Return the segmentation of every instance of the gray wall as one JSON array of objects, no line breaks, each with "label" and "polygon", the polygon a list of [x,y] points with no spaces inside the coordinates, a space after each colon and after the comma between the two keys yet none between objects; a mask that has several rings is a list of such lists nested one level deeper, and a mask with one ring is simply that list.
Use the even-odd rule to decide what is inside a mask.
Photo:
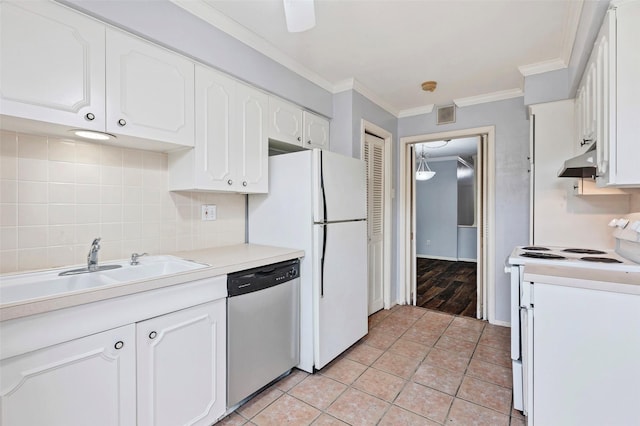
[{"label": "gray wall", "polygon": [[145,38],[230,74],[238,78],[328,117],[332,117],[332,94],[262,54],[166,0],[148,0],[130,1],[108,0],[58,0],[58,1]]},{"label": "gray wall", "polygon": [[[504,260],[516,245],[522,245],[528,243],[529,205],[529,176],[527,170],[529,127],[524,101],[521,97],[512,99],[460,108],[456,113],[456,123],[438,126],[435,122],[435,113],[403,118],[399,119],[398,137],[412,136],[485,126],[495,126],[495,168],[496,183],[495,194],[496,230],[487,230],[496,236],[495,258],[496,320],[510,322],[509,301],[510,292],[509,285],[509,276],[503,273]],[[396,146],[395,157],[395,187],[398,187],[398,146]],[[397,218],[400,207],[397,199],[395,205]],[[397,237],[393,252],[397,254]],[[399,233],[397,221],[395,236]]]},{"label": "gray wall", "polygon": [[430,162],[429,167],[437,173],[432,179],[424,181],[416,181],[416,252],[417,256],[436,257],[442,257],[454,260],[457,259],[457,234],[458,230],[457,221],[457,160]]},{"label": "gray wall", "polygon": [[466,261],[471,260],[477,260],[477,227],[471,227],[459,226],[458,229],[458,254],[457,252],[458,259]]}]

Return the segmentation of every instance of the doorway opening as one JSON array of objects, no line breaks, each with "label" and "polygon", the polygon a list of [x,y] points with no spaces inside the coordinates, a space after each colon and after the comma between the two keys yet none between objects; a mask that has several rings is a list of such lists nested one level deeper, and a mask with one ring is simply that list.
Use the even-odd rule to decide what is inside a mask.
[{"label": "doorway opening", "polygon": [[[495,239],[494,226],[495,222],[494,179],[494,150],[494,126],[400,138],[400,189],[399,281],[400,288],[399,303],[418,305],[418,259],[427,259],[431,261],[430,270],[436,270],[452,264],[435,265],[438,261],[475,263],[475,313],[472,306],[465,306],[462,310],[471,316],[481,319],[492,321],[495,314],[494,297],[495,285],[494,280],[495,274],[494,255]],[[418,207],[416,196],[420,184],[416,179],[416,172],[423,144],[432,143],[436,146],[445,145],[443,141],[454,141],[469,138],[477,147],[476,158],[467,159],[461,158],[467,165],[460,165],[459,155],[442,156],[443,160],[435,161],[434,154],[427,156],[427,162],[430,168],[437,172],[446,162],[451,161],[449,172],[454,178],[456,191],[439,191],[451,199],[457,199],[457,177],[459,164],[462,172],[463,168],[473,169],[473,225],[468,225],[468,212],[463,214],[462,226],[458,226],[458,212],[449,213],[448,222],[452,222],[455,235],[461,238],[475,237],[475,259],[467,253],[473,242],[466,242],[461,253],[457,253],[457,237],[454,245],[456,252],[451,251],[449,256],[435,249],[442,249],[442,245],[436,246],[438,238],[423,238],[420,250],[426,252],[426,256],[421,257],[417,246],[419,217],[418,210],[423,214],[425,206]],[[426,207],[441,214],[442,210],[433,196]],[[443,293],[443,299],[457,290],[435,289]],[[438,273],[442,277],[451,276],[452,269]],[[460,264],[461,270],[455,273],[462,275],[471,272],[462,270],[464,265]],[[436,216],[434,220],[436,226],[443,221]],[[420,271],[425,276],[424,267]],[[433,275],[424,279],[434,279]],[[461,191],[468,192],[469,187]],[[443,282],[435,285],[444,286]],[[455,146],[452,142],[445,144]],[[427,245],[426,240],[432,240]],[[445,172],[440,170],[443,177]]]},{"label": "doorway opening", "polygon": [[366,162],[367,178],[368,264],[368,314],[370,315],[382,309],[389,309],[391,305],[391,158],[392,134],[385,130],[362,119],[361,124],[361,158]]},{"label": "doorway opening", "polygon": [[[482,175],[478,161],[478,147],[481,140],[479,136],[414,144],[414,149],[418,165],[414,185],[416,212],[415,218],[416,274],[416,305],[443,312],[477,318],[477,250],[478,232],[476,208],[478,188],[476,177]],[[429,170],[427,174],[418,172],[425,168]]]}]

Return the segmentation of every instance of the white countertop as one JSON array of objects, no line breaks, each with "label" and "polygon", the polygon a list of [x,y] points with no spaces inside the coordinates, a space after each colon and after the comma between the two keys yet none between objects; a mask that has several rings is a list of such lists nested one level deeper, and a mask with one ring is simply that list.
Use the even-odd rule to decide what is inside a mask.
[{"label": "white countertop", "polygon": [[169,253],[175,256],[210,265],[200,269],[158,277],[151,279],[116,284],[82,290],[0,305],[0,321],[8,320],[89,303],[157,289],[222,275],[301,257],[305,256],[304,251],[300,250],[251,244],[239,244],[235,245],[188,251]]},{"label": "white countertop", "polygon": [[610,271],[569,267],[534,264],[527,264],[524,268],[524,280],[530,282],[563,286],[595,290],[629,294],[640,295],[640,272]]}]

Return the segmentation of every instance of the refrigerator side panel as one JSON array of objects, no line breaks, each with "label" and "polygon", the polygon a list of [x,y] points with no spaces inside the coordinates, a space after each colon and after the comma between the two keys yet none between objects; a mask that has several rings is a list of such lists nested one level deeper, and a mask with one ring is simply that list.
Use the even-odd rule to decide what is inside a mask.
[{"label": "refrigerator side panel", "polygon": [[[315,330],[315,368],[320,369],[364,336],[368,332],[367,301],[367,227],[365,221],[356,221],[314,226],[314,247],[319,256],[314,256],[314,286],[315,300],[314,313],[317,326]],[[321,263],[322,249],[325,234],[326,232],[326,246],[324,252],[324,268]]]},{"label": "refrigerator side panel", "polygon": [[[367,215],[366,206],[366,171],[364,161],[326,151],[313,150],[313,171],[314,187],[318,188],[313,197],[314,203],[314,222],[329,221],[336,221],[358,219],[366,219]],[[326,216],[325,218],[323,206],[326,200]],[[324,199],[321,185],[324,181]]]},{"label": "refrigerator side panel", "polygon": [[312,246],[311,159],[311,152],[306,151],[269,157],[269,194],[248,195],[248,243],[269,245],[299,249],[303,249],[305,253],[300,265],[300,363],[297,367],[311,373],[313,368],[313,324],[312,259],[313,255]]}]

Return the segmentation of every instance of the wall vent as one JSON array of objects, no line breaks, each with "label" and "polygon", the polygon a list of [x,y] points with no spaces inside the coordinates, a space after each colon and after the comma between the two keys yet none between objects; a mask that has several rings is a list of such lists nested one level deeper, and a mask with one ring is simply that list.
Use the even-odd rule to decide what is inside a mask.
[{"label": "wall vent", "polygon": [[455,123],[455,105],[450,105],[448,106],[437,107],[437,125]]}]

